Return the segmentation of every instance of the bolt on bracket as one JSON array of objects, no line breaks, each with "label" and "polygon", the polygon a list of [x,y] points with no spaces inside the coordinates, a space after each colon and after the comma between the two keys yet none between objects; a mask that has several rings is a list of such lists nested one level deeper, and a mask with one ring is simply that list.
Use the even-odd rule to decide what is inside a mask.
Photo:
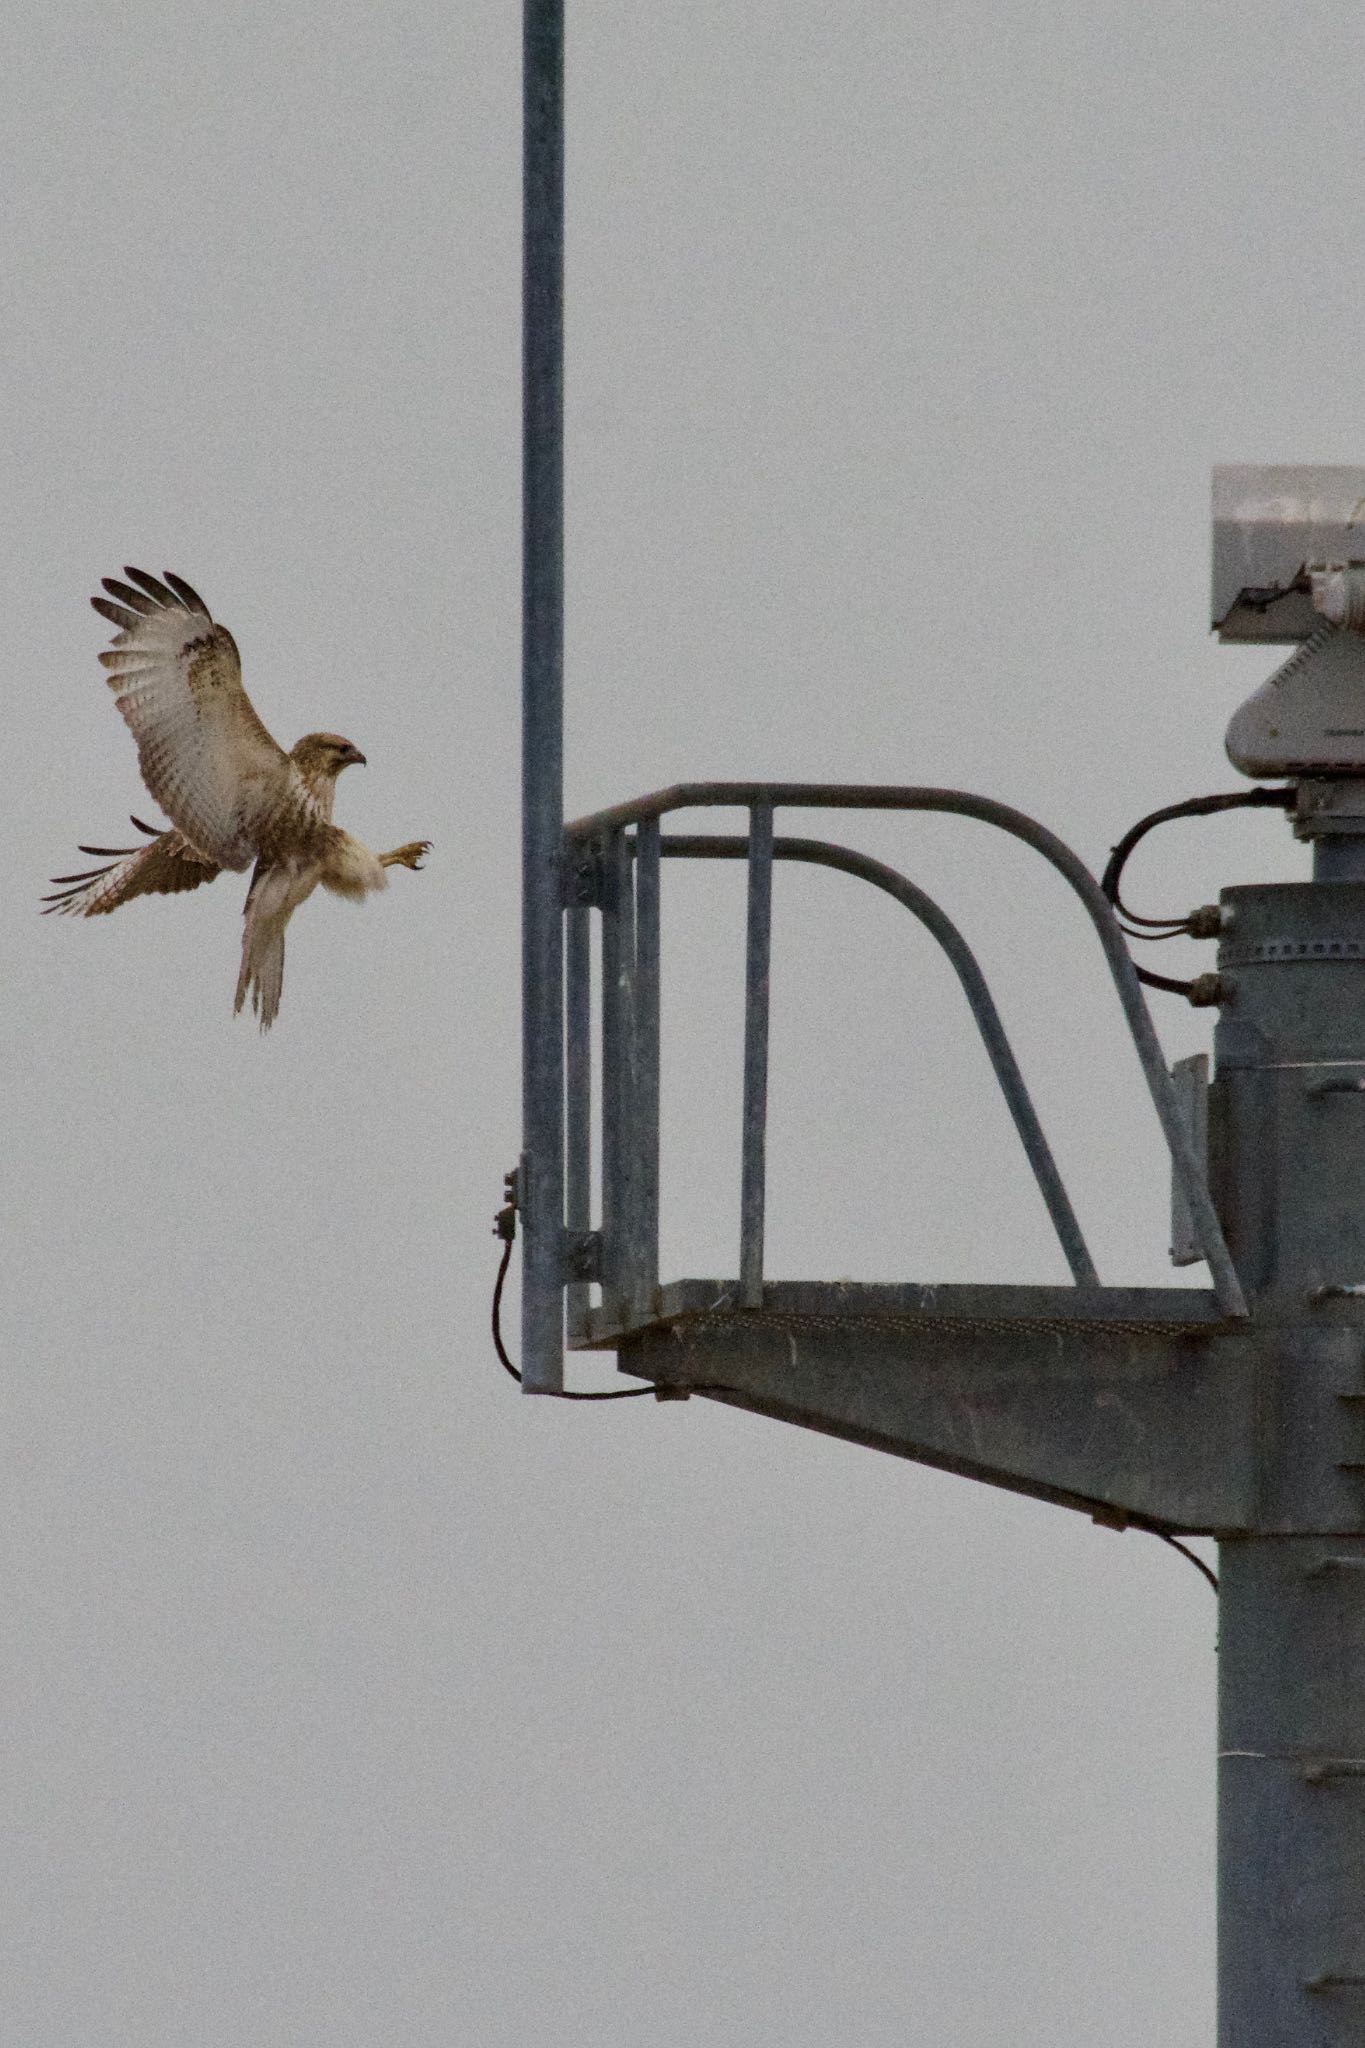
[{"label": "bolt on bracket", "polygon": [[571,1282],[600,1283],[602,1279],[603,1243],[601,1232],[593,1230],[583,1231],[566,1229],[563,1234],[563,1265],[566,1279]]}]

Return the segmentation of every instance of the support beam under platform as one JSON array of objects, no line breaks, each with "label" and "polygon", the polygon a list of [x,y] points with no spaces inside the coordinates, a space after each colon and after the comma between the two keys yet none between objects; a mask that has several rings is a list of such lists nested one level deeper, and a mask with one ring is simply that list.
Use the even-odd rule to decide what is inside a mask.
[{"label": "support beam under platform", "polygon": [[692,1392],[1112,1520],[1192,1533],[1230,1533],[1254,1526],[1261,1489],[1260,1420],[1273,1371],[1274,1338],[1221,1318],[1210,1294],[1190,1289],[769,1284],[760,1311],[738,1310],[734,1283],[683,1281],[661,1290],[658,1319],[643,1327],[611,1329],[599,1310],[590,1325],[589,1343],[616,1349],[622,1370],[683,1394]]}]

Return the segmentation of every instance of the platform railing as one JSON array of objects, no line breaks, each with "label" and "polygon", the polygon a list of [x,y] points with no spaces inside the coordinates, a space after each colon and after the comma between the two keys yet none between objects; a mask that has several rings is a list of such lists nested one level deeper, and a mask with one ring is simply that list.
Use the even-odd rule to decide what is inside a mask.
[{"label": "platform railing", "polygon": [[[1220,1312],[1245,1316],[1245,1302],[1121,930],[1098,885],[1080,859],[1046,828],[1009,806],[964,792],[910,786],[716,783],[681,785],[576,821],[566,832],[568,891],[566,962],[565,1266],[570,1343],[587,1340],[591,1284],[599,1283],[611,1322],[637,1328],[656,1314],[659,1284],[660,1114],[660,872],[664,858],[745,860],[748,869],[737,1305],[756,1310],[763,1302],[772,877],[774,861],[807,861],[841,870],[892,894],[935,936],[959,979],[1076,1286],[1093,1291],[1102,1314],[1104,1290],[981,970],[962,935],[933,900],[897,870],[845,846],[775,833],[775,813],[784,808],[926,811],[973,817],[1021,839],[1052,864],[1078,895],[1100,940],[1156,1111]],[[601,918],[601,1224],[592,1230],[590,918]],[[674,812],[704,807],[745,809],[750,829],[743,835],[663,834],[660,821]]]},{"label": "platform railing", "polygon": [[[865,880],[905,906],[935,938],[958,978],[1074,1282],[1081,1286],[1099,1286],[1099,1276],[979,963],[959,930],[928,894],[887,864],[852,849],[824,841],[783,835],[774,839],[773,854],[777,860],[820,865]],[[707,835],[669,835],[662,841],[665,856],[690,859],[751,859],[749,838]],[[753,1126],[762,1120],[746,1113],[744,1127],[746,1149],[753,1145]],[[761,1232],[753,1249],[761,1260]],[[756,1006],[750,1006],[747,1016],[752,1025]],[[741,1271],[745,1262],[742,1228]]]}]

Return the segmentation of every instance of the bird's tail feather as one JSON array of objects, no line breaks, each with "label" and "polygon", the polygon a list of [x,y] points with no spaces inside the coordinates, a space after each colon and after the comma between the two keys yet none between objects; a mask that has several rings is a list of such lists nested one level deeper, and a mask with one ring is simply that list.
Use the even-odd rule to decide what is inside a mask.
[{"label": "bird's tail feather", "polygon": [[240,1013],[249,993],[253,1012],[258,1015],[261,1032],[269,1030],[278,1012],[282,989],[285,946],[285,920],[256,917],[249,907],[243,942],[241,965],[234,1004],[234,1014]]}]

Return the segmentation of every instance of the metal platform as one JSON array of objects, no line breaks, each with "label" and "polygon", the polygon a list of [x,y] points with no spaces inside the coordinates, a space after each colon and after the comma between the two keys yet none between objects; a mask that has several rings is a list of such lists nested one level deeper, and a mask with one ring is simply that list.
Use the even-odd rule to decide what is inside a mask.
[{"label": "metal platform", "polygon": [[[1200,1118],[1188,1113],[1167,1070],[1116,918],[1085,864],[1045,827],[1002,804],[964,792],[922,787],[708,783],[669,789],[568,824],[554,884],[565,931],[563,1027],[551,1002],[538,1055],[527,1059],[545,1132],[538,1173],[524,1162],[520,1185],[548,1188],[551,1211],[526,1218],[542,1255],[524,1263],[525,1329],[543,1332],[543,1349],[523,1352],[527,1386],[552,1393],[562,1382],[561,1328],[571,1350],[615,1350],[622,1371],[653,1382],[662,1399],[700,1394],[1116,1520],[1185,1531],[1244,1527],[1252,1511],[1256,1459],[1245,1300],[1209,1196]],[[1073,1279],[1072,1287],[782,1282],[764,1274],[771,891],[776,862],[830,867],[893,897],[935,938],[953,968]],[[893,867],[843,845],[775,832],[779,809],[870,810],[963,815],[1007,832],[1047,860],[1070,884],[1095,929],[1168,1148],[1190,1255],[1206,1259],[1215,1284],[1208,1290],[1103,1285],[984,977],[963,935],[930,896]],[[743,1107],[737,1139],[741,1222],[732,1276],[666,1280],[659,1275],[662,866],[667,859],[744,861],[747,872]],[[684,810],[746,810],[747,834],[665,833],[662,821]],[[599,952],[600,1011],[595,1044],[591,962]],[[1212,1432],[1227,1449],[1215,1469],[1202,1450]],[[600,1210],[593,1212],[593,1150],[600,1161]],[[1187,1100],[1203,1108],[1206,1062]]]},{"label": "metal platform", "polygon": [[[553,867],[556,965],[547,958],[542,974],[563,973],[563,992],[541,988],[527,1011],[527,1152],[520,1178],[529,1247],[524,1269],[524,1374],[530,1391],[553,1391],[561,1384],[564,1307],[569,1346],[599,1348],[695,1313],[702,1295],[767,1315],[775,1304],[763,1274],[772,873],[775,862],[819,864],[845,873],[897,900],[937,941],[954,969],[1075,1284],[1074,1290],[987,1289],[990,1319],[1015,1325],[1021,1317],[1120,1327],[1137,1320],[1199,1333],[1245,1315],[1245,1301],[1207,1190],[1205,1165],[1164,1060],[1117,921],[1094,879],[1076,855],[1039,823],[987,797],[928,787],[710,783],[671,788],[567,825],[563,860]],[[849,847],[774,831],[778,810],[810,808],[944,813],[972,818],[1009,833],[1046,859],[1073,888],[1097,935],[1167,1145],[1194,1252],[1210,1266],[1212,1291],[1146,1290],[1136,1308],[1133,1291],[1103,1287],[982,972],[965,939],[938,905],[904,874]],[[666,859],[744,860],[747,870],[743,1111],[738,1141],[741,1225],[734,1278],[662,1288],[659,1267],[661,870]],[[865,1289],[856,1304],[846,1287],[826,1288],[820,1314],[840,1317],[853,1351],[869,1316],[926,1315],[924,1289]],[[746,810],[750,829],[744,834],[664,833],[661,821],[682,810]],[[593,1073],[600,1072],[601,1215],[592,1213]],[[591,962],[594,920],[600,954],[600,1046],[592,1043]],[[944,1302],[962,1294],[931,1289]]]},{"label": "metal platform", "polygon": [[[1259,1458],[1253,1389],[1263,1348],[1241,1320],[1221,1317],[1209,1294],[1196,1290],[768,1283],[760,1309],[737,1307],[732,1284],[687,1279],[662,1289],[655,1318],[612,1328],[609,1311],[591,1311],[585,1343],[615,1349],[623,1371],[651,1380],[662,1398],[705,1397],[1086,1512],[1106,1522],[1190,1533],[1245,1528],[1254,1514]],[[1216,1462],[1206,1452],[1211,1438],[1222,1447]]]}]

